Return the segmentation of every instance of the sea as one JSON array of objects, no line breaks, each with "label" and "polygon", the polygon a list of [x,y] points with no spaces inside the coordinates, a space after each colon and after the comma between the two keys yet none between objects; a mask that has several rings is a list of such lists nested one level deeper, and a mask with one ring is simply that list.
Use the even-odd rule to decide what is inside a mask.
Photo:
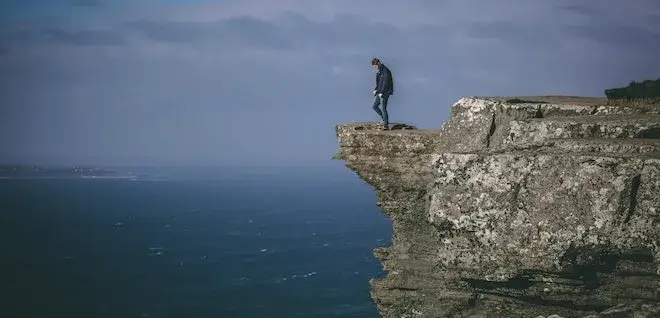
[{"label": "sea", "polygon": [[158,177],[136,179],[82,178],[38,179],[0,179],[0,235],[3,297],[0,318],[52,317],[198,317],[379,317],[369,293],[369,280],[386,274],[371,252],[376,247],[390,244],[392,229],[391,221],[377,209],[374,191],[340,162],[321,168],[159,168],[158,173],[141,171]]}]

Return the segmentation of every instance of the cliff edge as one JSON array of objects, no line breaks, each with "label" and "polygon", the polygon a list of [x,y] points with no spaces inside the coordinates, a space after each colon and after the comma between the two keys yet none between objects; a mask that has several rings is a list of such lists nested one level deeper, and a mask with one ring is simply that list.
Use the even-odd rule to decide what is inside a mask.
[{"label": "cliff edge", "polygon": [[605,99],[552,96],[512,98],[484,97],[463,98],[453,105],[450,119],[437,130],[419,130],[412,126],[397,124],[389,131],[377,131],[374,123],[353,123],[335,127],[340,146],[339,157],[377,192],[379,208],[393,220],[392,246],[376,248],[375,254],[388,272],[387,277],[370,281],[371,293],[382,317],[660,317],[660,106],[608,106]]}]

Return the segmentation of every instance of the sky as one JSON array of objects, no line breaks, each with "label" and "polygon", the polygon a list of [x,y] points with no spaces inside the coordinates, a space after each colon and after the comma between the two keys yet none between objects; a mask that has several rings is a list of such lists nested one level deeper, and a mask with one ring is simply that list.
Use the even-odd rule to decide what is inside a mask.
[{"label": "sky", "polygon": [[434,130],[449,118],[451,105],[461,97],[491,95],[575,95],[602,96],[605,88],[628,85],[629,81],[660,77],[660,2],[655,0],[545,1],[523,0],[243,0],[0,0],[0,163],[47,164],[236,166],[241,165],[280,166],[312,166],[327,162],[338,149],[334,129],[335,124],[380,119],[371,109],[375,76],[369,61],[378,56],[393,72],[396,90],[388,108],[391,122],[403,122]]}]

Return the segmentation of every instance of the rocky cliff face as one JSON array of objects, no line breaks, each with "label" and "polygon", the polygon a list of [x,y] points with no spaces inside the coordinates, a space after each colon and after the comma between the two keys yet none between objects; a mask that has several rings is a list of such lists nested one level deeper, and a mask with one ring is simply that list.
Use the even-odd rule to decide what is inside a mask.
[{"label": "rocky cliff face", "polygon": [[392,131],[377,131],[372,123],[357,123],[337,126],[341,158],[365,181],[376,189],[381,210],[391,217],[394,229],[392,245],[374,250],[389,275],[371,281],[371,293],[383,317],[660,317],[660,107],[606,106],[604,100],[566,97],[540,97],[514,100],[502,98],[464,98],[453,105],[451,118],[439,130],[429,131],[399,124]]}]

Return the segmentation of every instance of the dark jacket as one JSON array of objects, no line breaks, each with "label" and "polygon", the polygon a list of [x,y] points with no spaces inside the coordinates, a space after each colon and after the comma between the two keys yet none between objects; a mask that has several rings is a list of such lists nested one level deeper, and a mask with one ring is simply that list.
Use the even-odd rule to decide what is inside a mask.
[{"label": "dark jacket", "polygon": [[394,90],[393,77],[390,69],[383,64],[380,64],[378,72],[376,76],[376,87],[375,89],[377,94],[393,95]]}]

